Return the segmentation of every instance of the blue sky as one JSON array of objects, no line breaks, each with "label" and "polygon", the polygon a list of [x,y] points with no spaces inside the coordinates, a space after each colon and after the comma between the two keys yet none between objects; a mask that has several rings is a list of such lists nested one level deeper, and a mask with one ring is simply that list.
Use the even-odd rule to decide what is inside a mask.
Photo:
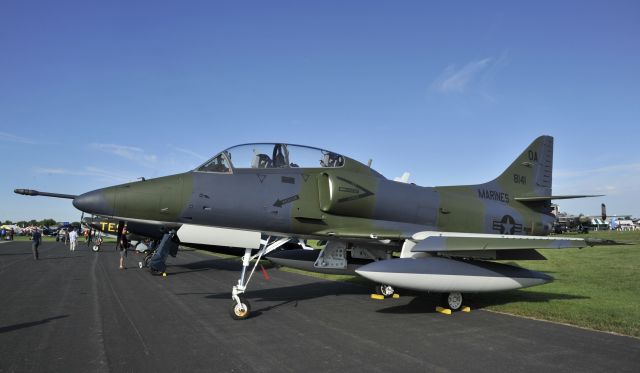
[{"label": "blue sky", "polygon": [[389,178],[411,171],[411,181],[426,186],[485,182],[497,176],[534,138],[544,133],[555,137],[554,194],[607,194],[600,198],[561,202],[560,209],[574,213],[597,214],[603,201],[611,213],[640,215],[640,4],[636,1],[437,2],[341,1],[4,1],[0,3],[0,157],[0,220],[40,219],[77,220],[80,214],[69,201],[13,195],[16,187],[74,194],[143,177],[156,177],[190,169],[218,151],[236,144],[257,141],[277,141],[313,145],[346,154],[365,162],[372,157],[373,167]]}]

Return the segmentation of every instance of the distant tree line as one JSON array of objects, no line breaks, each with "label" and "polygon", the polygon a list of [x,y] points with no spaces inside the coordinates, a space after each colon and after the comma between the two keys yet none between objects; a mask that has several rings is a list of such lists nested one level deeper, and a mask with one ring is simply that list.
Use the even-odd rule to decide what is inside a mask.
[{"label": "distant tree line", "polygon": [[[48,226],[46,227],[54,226],[60,224],[56,220],[49,218],[40,221],[33,219],[28,221],[22,220],[23,221],[14,222],[10,220],[6,220],[1,224],[8,225],[12,225],[14,224],[20,227],[33,226]],[[74,222],[70,225],[78,226],[81,224],[78,222]]]}]

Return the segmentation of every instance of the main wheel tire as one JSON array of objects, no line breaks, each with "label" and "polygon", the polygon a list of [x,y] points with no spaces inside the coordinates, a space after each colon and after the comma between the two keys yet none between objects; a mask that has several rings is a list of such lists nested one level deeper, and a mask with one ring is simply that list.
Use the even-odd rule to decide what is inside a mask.
[{"label": "main wheel tire", "polygon": [[453,311],[459,310],[462,306],[463,301],[463,297],[461,293],[459,292],[449,292],[451,293],[447,293],[443,294],[443,305],[446,305],[445,306]]},{"label": "main wheel tire", "polygon": [[376,293],[383,296],[388,297],[392,296],[395,292],[394,288],[389,285],[381,284],[376,286]]},{"label": "main wheel tire", "polygon": [[251,307],[249,302],[245,299],[241,297],[240,300],[240,305],[234,301],[230,309],[230,313],[231,317],[235,320],[242,320],[247,319],[250,315]]},{"label": "main wheel tire", "polygon": [[94,245],[92,248],[93,252],[98,252],[100,248],[98,245]]}]

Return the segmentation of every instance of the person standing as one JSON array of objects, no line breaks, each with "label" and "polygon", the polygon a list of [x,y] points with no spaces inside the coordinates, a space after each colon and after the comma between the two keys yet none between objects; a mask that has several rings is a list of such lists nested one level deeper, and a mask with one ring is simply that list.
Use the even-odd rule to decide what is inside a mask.
[{"label": "person standing", "polygon": [[124,227],[122,232],[120,241],[118,246],[120,251],[120,264],[119,268],[121,269],[125,269],[125,259],[127,255],[127,250],[129,246],[129,242],[127,236],[127,231],[126,227]]},{"label": "person standing", "polygon": [[77,242],[78,235],[75,228],[73,228],[69,234],[70,250],[71,251],[75,251],[76,246]]},{"label": "person standing", "polygon": [[32,249],[34,260],[38,260],[39,258],[39,254],[38,249],[40,245],[41,241],[41,234],[38,230],[37,228],[33,231],[32,238]]},{"label": "person standing", "polygon": [[92,242],[93,234],[93,230],[89,228],[87,228],[86,232],[85,230],[86,243],[87,247],[90,247]]}]

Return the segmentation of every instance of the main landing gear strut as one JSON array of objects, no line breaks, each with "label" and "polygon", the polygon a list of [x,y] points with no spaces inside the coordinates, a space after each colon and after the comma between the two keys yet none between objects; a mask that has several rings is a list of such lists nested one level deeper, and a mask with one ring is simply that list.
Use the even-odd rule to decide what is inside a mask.
[{"label": "main landing gear strut", "polygon": [[[236,320],[242,320],[247,319],[250,315],[251,308],[250,304],[243,296],[254,273],[262,257],[272,251],[278,248],[290,240],[290,237],[283,237],[269,244],[270,236],[255,255],[251,255],[252,249],[245,249],[242,261],[242,270],[240,278],[237,285],[232,287],[232,296],[233,302],[230,311],[230,316]],[[247,275],[247,271],[253,259],[256,259],[248,276]]]}]

